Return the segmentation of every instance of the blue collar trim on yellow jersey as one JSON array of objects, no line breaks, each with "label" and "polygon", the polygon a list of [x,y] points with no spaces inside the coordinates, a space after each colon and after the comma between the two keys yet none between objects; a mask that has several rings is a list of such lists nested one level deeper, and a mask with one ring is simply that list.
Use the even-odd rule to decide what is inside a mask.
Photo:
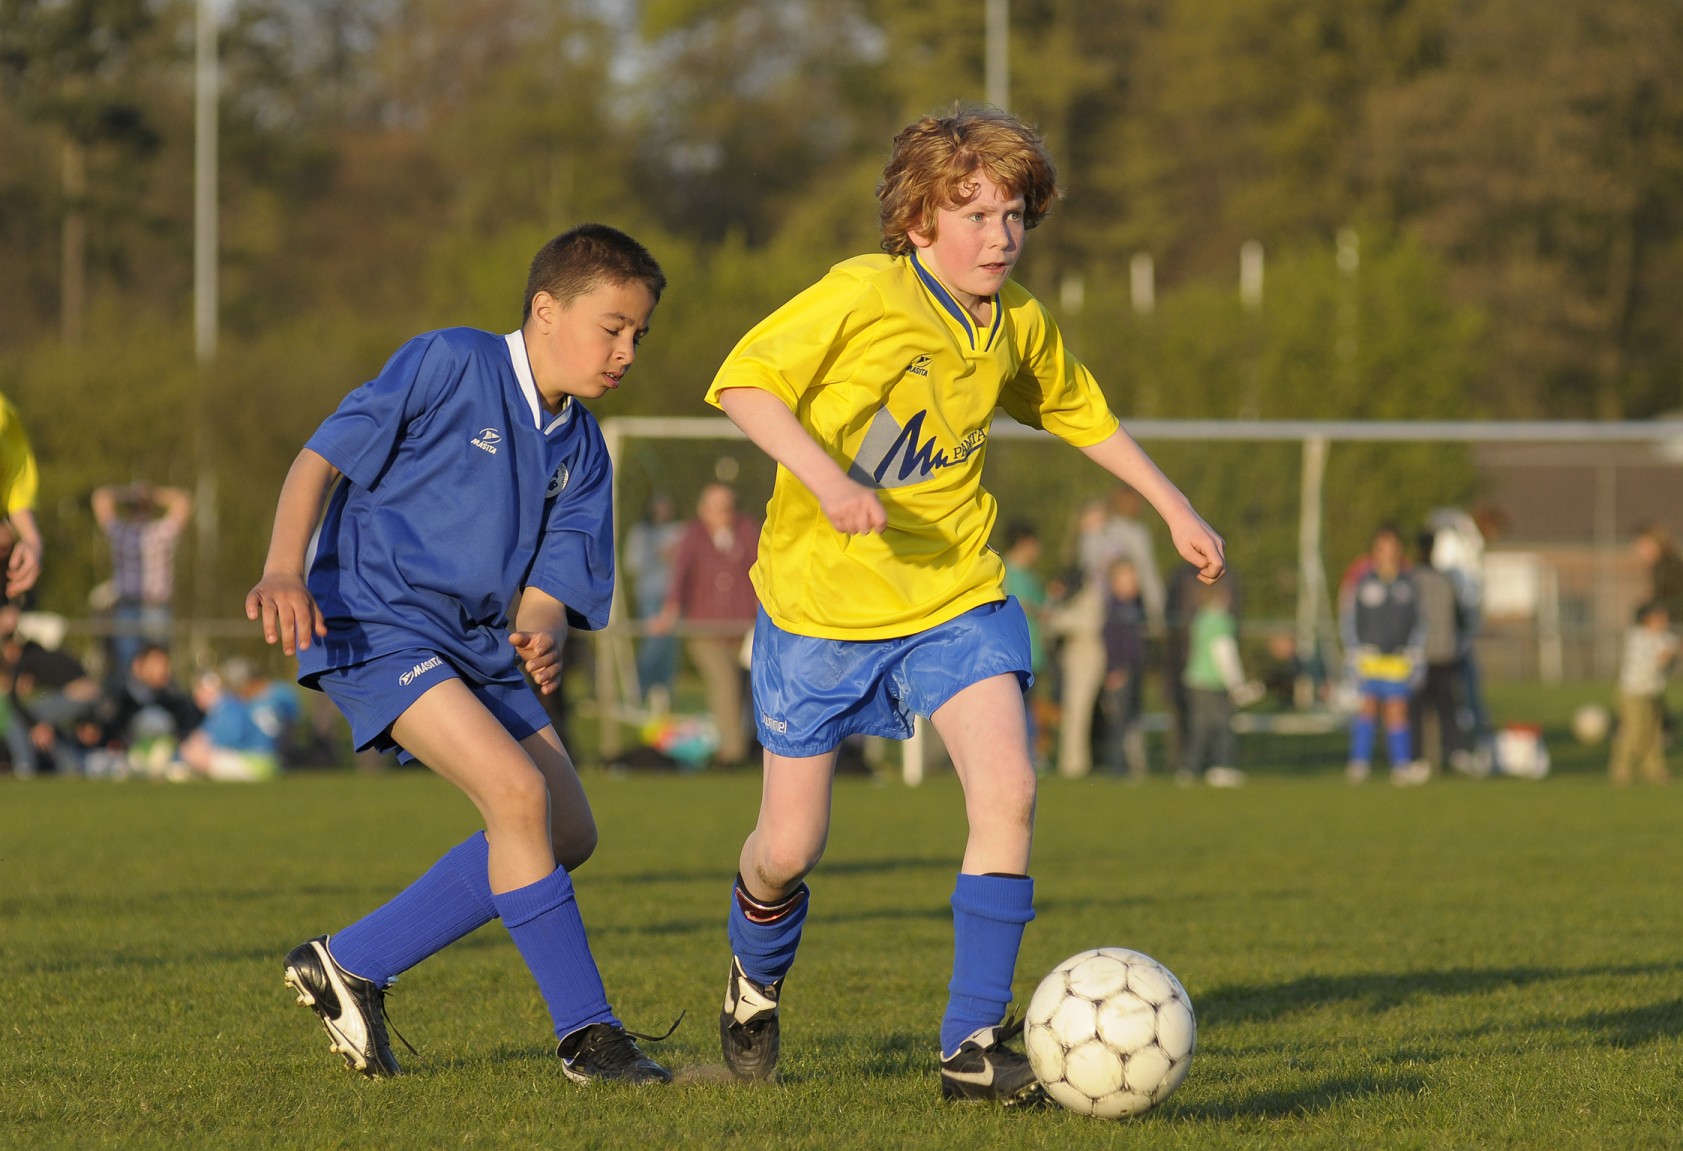
[{"label": "blue collar trim on yellow jersey", "polygon": [[[915,250],[909,256],[913,267],[922,283],[940,306],[957,320],[968,336],[973,351],[978,346],[976,325],[972,317],[938,278],[924,266]],[[997,293],[993,298],[992,319],[984,340],[981,345],[984,350],[991,347],[995,337],[1001,328],[1003,311]]]}]

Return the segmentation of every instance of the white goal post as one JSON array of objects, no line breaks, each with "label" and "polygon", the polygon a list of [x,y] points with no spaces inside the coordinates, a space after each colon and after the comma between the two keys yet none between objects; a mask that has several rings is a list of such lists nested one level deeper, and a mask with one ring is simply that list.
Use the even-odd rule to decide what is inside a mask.
[{"label": "white goal post", "polygon": [[[1666,446],[1668,458],[1683,460],[1683,420],[1605,421],[1457,421],[1167,420],[1124,420],[1128,432],[1140,442],[1165,441],[1296,443],[1301,445],[1297,594],[1295,622],[1298,651],[1306,655],[1324,640],[1331,609],[1322,550],[1326,464],[1333,443],[1427,443],[1580,445],[1656,444]],[[640,719],[630,641],[634,628],[627,620],[622,592],[617,585],[609,626],[597,635],[596,700],[602,754],[606,760],[618,755],[623,747],[622,723]],[[739,428],[723,417],[613,417],[601,423],[615,467],[615,501],[627,442],[634,440],[746,440]],[[993,439],[1053,438],[1017,423],[998,412],[989,435]],[[921,731],[904,748],[902,775],[909,784],[922,780],[923,754]],[[1611,547],[1617,542],[1611,507],[1598,499],[1594,532],[1597,545]]]}]

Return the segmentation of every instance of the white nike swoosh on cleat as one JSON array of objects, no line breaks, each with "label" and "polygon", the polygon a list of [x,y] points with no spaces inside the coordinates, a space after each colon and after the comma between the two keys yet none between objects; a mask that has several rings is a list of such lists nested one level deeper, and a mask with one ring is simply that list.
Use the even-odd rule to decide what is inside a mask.
[{"label": "white nike swoosh on cleat", "polygon": [[947,1069],[943,1069],[943,1076],[953,1081],[985,1087],[993,1085],[995,1077],[995,1069],[991,1063],[986,1063],[984,1072],[972,1072]]}]

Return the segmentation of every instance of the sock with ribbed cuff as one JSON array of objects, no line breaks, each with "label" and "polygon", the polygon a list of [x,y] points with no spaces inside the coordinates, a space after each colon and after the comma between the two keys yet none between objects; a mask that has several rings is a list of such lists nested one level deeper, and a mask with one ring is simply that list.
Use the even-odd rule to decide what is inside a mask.
[{"label": "sock with ribbed cuff", "polygon": [[498,916],[488,881],[488,847],[484,832],[478,832],[440,858],[426,873],[381,907],[330,937],[330,951],[336,963],[346,970],[383,987],[401,973]]},{"label": "sock with ribbed cuff", "polygon": [[959,874],[951,901],[954,919],[954,958],[948,1003],[942,1020],[940,1037],[943,1056],[950,1056],[974,1032],[1001,1023],[1012,997],[1012,978],[1026,924],[1033,919],[1033,880],[1027,876]]},{"label": "sock with ribbed cuff", "polygon": [[569,874],[559,866],[551,875],[530,885],[493,896],[497,910],[533,976],[550,1011],[557,1038],[563,1038],[582,1027],[598,1022],[619,1023],[606,999],[605,990],[588,942]]}]

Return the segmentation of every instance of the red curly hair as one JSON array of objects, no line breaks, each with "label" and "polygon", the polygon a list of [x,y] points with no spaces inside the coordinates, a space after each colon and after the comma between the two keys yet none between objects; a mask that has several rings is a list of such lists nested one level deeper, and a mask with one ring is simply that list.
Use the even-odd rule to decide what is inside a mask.
[{"label": "red curly hair", "polygon": [[1024,227],[1032,229],[1049,213],[1052,201],[1061,195],[1054,165],[1037,130],[1019,118],[995,108],[955,105],[947,115],[924,117],[901,131],[894,139],[892,154],[878,186],[883,250],[898,256],[913,250],[910,232],[934,238],[939,210],[967,204],[977,189],[971,175],[980,169],[996,185],[1024,199]]}]

